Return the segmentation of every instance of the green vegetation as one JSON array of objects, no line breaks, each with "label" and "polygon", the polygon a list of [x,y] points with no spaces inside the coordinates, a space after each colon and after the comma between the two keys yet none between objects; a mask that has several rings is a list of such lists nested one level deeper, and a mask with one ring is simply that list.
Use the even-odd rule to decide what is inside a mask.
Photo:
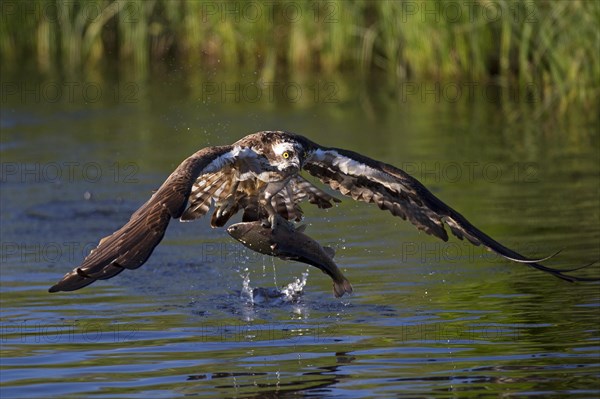
[{"label": "green vegetation", "polygon": [[493,82],[505,87],[515,86],[525,88],[529,94],[564,112],[574,103],[592,110],[597,106],[600,92],[600,2],[592,0],[552,1],[477,0],[469,1],[348,1],[339,0],[291,1],[111,0],[51,0],[29,1],[4,0],[2,4],[2,24],[0,38],[0,54],[3,71],[16,71],[34,63],[39,71],[67,76],[80,73],[96,73],[116,68],[144,77],[153,71],[177,68],[187,71],[255,72],[257,78],[270,79],[275,77],[319,73],[323,75],[345,72],[365,77],[384,73],[391,89],[401,81]]}]

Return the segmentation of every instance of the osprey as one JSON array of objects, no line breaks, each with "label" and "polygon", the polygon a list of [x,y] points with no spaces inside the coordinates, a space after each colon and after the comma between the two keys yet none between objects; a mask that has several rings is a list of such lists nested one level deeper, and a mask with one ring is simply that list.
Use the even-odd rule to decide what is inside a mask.
[{"label": "osprey", "polygon": [[535,260],[527,258],[497,242],[471,224],[467,219],[440,200],[417,180],[398,168],[348,150],[323,147],[302,136],[282,131],[264,131],[248,135],[231,145],[208,147],[200,150],[183,161],[152,196],[134,213],[126,224],[110,235],[101,239],[97,247],[90,252],[81,265],[65,275],[59,282],[50,288],[50,292],[77,290],[99,280],[111,278],[126,269],[136,269],[145,263],[161,240],[171,219],[177,218],[183,221],[191,221],[202,217],[213,207],[211,226],[220,227],[239,211],[243,212],[242,221],[263,221],[266,226],[274,225],[276,215],[288,221],[298,221],[303,217],[299,202],[306,199],[320,208],[329,208],[339,200],[314,185],[299,174],[303,170],[339,192],[356,200],[375,204],[380,208],[409,221],[420,230],[446,241],[449,237],[444,225],[459,239],[466,239],[475,245],[481,245],[509,260],[526,264],[567,281],[593,281],[598,279],[571,276],[564,273],[582,268],[556,269],[547,267],[538,263],[549,258]]}]

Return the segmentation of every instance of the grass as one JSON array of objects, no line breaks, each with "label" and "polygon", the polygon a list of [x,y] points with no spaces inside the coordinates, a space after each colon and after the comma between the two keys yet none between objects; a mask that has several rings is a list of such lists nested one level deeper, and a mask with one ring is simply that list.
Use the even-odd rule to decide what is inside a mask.
[{"label": "grass", "polygon": [[496,82],[506,87],[519,85],[547,106],[565,113],[574,105],[595,110],[600,96],[600,2],[592,0],[523,1],[503,0],[475,0],[471,2],[441,1],[353,1],[335,0],[313,1],[286,1],[118,0],[48,0],[30,1],[4,0],[2,4],[2,25],[0,33],[0,54],[3,71],[18,70],[33,63],[42,73],[56,73],[68,76],[92,71],[100,73],[114,67],[142,77],[148,76],[154,68],[214,71],[252,71],[264,79],[310,73],[329,74],[344,72],[366,76],[384,73],[392,88],[402,81],[457,81]]}]

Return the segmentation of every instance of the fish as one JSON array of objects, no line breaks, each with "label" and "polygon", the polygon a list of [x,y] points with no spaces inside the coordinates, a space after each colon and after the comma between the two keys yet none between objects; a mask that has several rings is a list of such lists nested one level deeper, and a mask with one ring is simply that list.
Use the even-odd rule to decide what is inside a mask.
[{"label": "fish", "polygon": [[332,248],[322,246],[315,240],[303,233],[305,226],[301,226],[297,228],[287,221],[283,220],[272,227],[261,221],[242,222],[231,225],[227,229],[228,234],[248,248],[260,253],[281,258],[285,260],[291,260],[308,264],[318,268],[333,279],[333,294],[338,298],[353,292],[353,288],[349,281],[339,269],[333,259],[335,252]]}]

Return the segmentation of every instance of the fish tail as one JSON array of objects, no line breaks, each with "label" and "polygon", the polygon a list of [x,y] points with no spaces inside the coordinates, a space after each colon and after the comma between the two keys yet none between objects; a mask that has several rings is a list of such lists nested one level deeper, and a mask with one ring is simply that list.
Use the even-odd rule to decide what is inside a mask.
[{"label": "fish tail", "polygon": [[350,294],[353,292],[353,288],[351,284],[345,277],[342,277],[336,281],[334,281],[333,288],[334,294],[336,298],[340,298],[341,297],[346,293]]}]

